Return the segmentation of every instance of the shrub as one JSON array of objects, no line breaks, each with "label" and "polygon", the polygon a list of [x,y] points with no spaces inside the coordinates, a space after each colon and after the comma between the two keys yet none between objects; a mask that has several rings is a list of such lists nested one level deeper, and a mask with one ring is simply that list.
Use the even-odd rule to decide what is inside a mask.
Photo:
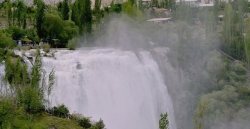
[{"label": "shrub", "polygon": [[65,105],[61,105],[57,107],[53,107],[52,111],[53,110],[54,111],[53,115],[65,118],[69,115],[69,111],[67,107]]},{"label": "shrub", "polygon": [[1,64],[4,59],[5,50],[2,48],[0,48],[0,62]]},{"label": "shrub", "polygon": [[99,120],[99,121],[94,124],[94,127],[97,129],[104,129],[105,125],[102,119]]},{"label": "shrub", "polygon": [[72,39],[68,42],[67,47],[69,50],[75,50],[75,48],[76,48],[78,44],[78,40],[74,38],[75,39]]},{"label": "shrub", "polygon": [[91,126],[91,122],[89,118],[86,118],[84,117],[79,120],[79,125],[83,127],[84,128],[90,128]]},{"label": "shrub", "polygon": [[0,40],[1,38],[0,43],[0,48],[14,48],[17,44],[10,38],[12,37],[10,37],[6,34],[0,31]]},{"label": "shrub", "polygon": [[50,50],[50,45],[48,44],[43,44],[42,47],[44,52],[48,53]]},{"label": "shrub", "polygon": [[79,122],[80,119],[83,118],[83,115],[78,113],[74,113],[70,115],[70,119],[75,121],[78,122]]}]

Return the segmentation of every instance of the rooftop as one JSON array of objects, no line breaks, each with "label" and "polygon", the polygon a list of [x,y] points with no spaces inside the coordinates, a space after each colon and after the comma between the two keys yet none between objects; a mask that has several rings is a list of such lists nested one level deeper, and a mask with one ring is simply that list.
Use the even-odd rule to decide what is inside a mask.
[{"label": "rooftop", "polygon": [[171,17],[169,18],[158,18],[148,19],[147,21],[151,22],[160,21],[166,21],[170,19],[171,19]]}]

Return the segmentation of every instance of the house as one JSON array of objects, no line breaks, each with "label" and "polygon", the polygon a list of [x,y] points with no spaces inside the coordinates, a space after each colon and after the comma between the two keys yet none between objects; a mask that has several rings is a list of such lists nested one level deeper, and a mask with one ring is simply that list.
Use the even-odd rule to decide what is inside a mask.
[{"label": "house", "polygon": [[144,5],[152,3],[151,2],[151,0],[142,0],[142,4]]},{"label": "house", "polygon": [[179,2],[184,2],[186,4],[191,6],[192,7],[197,7],[199,3],[198,0],[176,0],[176,3],[177,5],[181,3]]},{"label": "house", "polygon": [[143,6],[150,7],[151,5],[151,0],[141,0]]},{"label": "house", "polygon": [[29,37],[25,37],[21,39],[22,45],[30,45],[33,41],[28,38]]},{"label": "house", "polygon": [[201,1],[198,6],[201,7],[210,7],[214,6],[213,0],[201,0]]},{"label": "house", "polygon": [[172,20],[171,16],[170,18],[155,18],[146,20],[149,22],[160,23],[165,23],[169,21],[171,18]]}]

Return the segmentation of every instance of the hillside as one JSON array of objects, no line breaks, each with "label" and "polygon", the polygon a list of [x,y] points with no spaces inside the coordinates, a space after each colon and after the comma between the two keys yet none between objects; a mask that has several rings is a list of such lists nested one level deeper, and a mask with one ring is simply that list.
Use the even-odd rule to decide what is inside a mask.
[{"label": "hillside", "polygon": [[[60,2],[58,1],[63,1],[61,0],[45,0],[43,1],[47,4],[54,4]],[[112,0],[102,0],[102,5],[109,5],[110,4]],[[27,5],[31,5],[33,2],[33,0],[24,0],[26,4]],[[92,8],[94,6],[95,0],[91,0],[92,2]],[[126,1],[124,0],[116,0],[114,1],[121,2]],[[5,0],[0,0],[0,3],[4,1]],[[10,1],[14,1],[16,0],[12,0]],[[71,0],[73,1],[75,0]]]},{"label": "hillside", "polygon": [[54,116],[49,115],[45,113],[40,114],[40,116],[36,116],[34,120],[31,122],[32,121],[21,119],[23,120],[18,119],[21,121],[19,126],[17,123],[17,127],[30,127],[34,129],[46,129],[50,128],[67,129],[84,129],[79,124],[74,121],[65,118],[61,118]]}]

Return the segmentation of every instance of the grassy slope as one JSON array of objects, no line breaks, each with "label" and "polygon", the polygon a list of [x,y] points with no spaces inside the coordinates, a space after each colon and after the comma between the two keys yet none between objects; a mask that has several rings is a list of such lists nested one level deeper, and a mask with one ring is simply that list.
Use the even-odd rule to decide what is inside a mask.
[{"label": "grassy slope", "polygon": [[65,118],[61,118],[54,116],[49,115],[45,113],[43,113],[41,114],[32,116],[32,120],[28,120],[27,118],[18,117],[18,116],[13,120],[15,127],[19,128],[23,128],[42,129],[47,129],[51,127],[53,125],[55,125],[56,128],[61,129],[83,129],[83,127],[79,126],[79,124],[74,121]]},{"label": "grassy slope", "polygon": [[80,126],[79,125],[79,124],[73,121],[66,119],[53,116],[49,116],[47,115],[45,116],[44,116],[38,120],[34,123],[34,129],[48,129],[48,127],[52,126],[50,125],[54,125],[59,129],[84,129]]}]

